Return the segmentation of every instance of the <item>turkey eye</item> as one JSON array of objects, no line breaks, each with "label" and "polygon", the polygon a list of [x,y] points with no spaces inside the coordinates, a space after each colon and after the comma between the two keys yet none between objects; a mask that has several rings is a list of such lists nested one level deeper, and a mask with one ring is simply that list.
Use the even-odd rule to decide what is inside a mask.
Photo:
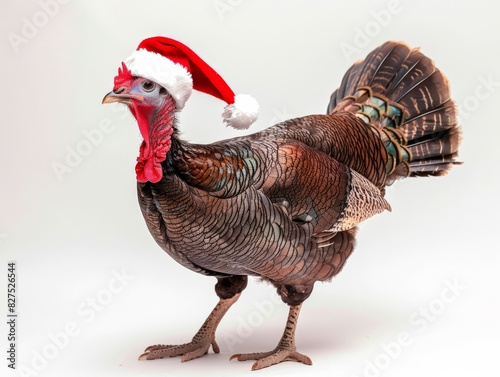
[{"label": "turkey eye", "polygon": [[150,92],[154,90],[155,88],[155,83],[151,81],[144,81],[142,84],[142,89],[147,92]]}]

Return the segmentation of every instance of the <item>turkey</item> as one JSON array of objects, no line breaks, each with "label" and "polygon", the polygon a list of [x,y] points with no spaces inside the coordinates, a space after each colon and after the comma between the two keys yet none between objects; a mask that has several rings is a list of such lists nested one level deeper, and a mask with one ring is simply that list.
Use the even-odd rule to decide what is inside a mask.
[{"label": "turkey", "polygon": [[374,50],[347,71],[338,89],[331,95],[326,114],[311,115],[285,121],[257,133],[204,145],[187,143],[180,137],[176,116],[183,108],[193,89],[216,97],[228,103],[222,116],[229,126],[245,128],[257,118],[258,104],[248,95],[235,95],[222,78],[196,54],[180,42],[164,37],[153,37],[142,41],[136,51],[123,62],[114,81],[114,89],[104,97],[103,103],[119,102],[127,105],[137,122],[143,138],[136,167],[138,200],[148,229],[158,245],[180,264],[192,271],[216,278],[215,291],[220,300],[189,343],[178,345],[155,345],[148,347],[138,359],[145,360],[177,356],[186,361],[205,355],[211,346],[215,353],[220,352],[215,337],[218,324],[246,287],[248,276],[255,276],[274,286],[283,302],[290,307],[284,332],[275,349],[267,352],[233,355],[238,360],[255,360],[252,371],[289,360],[312,364],[311,359],[296,350],[295,331],[302,303],[311,295],[315,282],[329,281],[340,272],[354,248],[357,224],[390,208],[385,198],[385,187],[402,178],[445,175],[456,163],[461,132],[446,78],[428,57],[404,43],[389,41]]}]

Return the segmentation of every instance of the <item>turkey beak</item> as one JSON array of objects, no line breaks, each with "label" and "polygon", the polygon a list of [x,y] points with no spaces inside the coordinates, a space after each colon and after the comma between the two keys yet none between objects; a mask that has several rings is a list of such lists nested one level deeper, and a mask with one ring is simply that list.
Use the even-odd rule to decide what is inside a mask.
[{"label": "turkey beak", "polygon": [[127,87],[121,87],[117,89],[112,91],[105,95],[102,101],[102,104],[114,103],[116,102],[123,103],[128,105],[132,105],[132,100],[134,99],[139,101],[143,101],[144,97],[140,95],[128,93]]}]

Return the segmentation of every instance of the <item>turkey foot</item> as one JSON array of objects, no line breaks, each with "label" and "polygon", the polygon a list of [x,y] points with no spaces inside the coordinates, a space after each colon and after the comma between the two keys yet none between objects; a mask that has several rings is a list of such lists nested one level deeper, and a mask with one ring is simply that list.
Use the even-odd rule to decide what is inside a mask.
[{"label": "turkey foot", "polygon": [[297,361],[308,365],[312,365],[311,358],[296,351],[295,342],[295,330],[298,317],[300,311],[301,305],[296,306],[291,306],[290,309],[286,327],[282,337],[277,347],[273,351],[256,353],[238,354],[232,356],[229,360],[237,359],[238,361],[257,360],[252,366],[252,370],[257,370],[286,361]]},{"label": "turkey foot", "polygon": [[214,339],[212,342],[210,339],[197,339],[193,338],[191,342],[180,345],[154,345],[146,348],[145,352],[139,357],[139,360],[151,360],[159,358],[181,356],[181,362],[188,361],[202,356],[207,353],[211,344],[215,353],[219,353],[219,348]]},{"label": "turkey foot", "polygon": [[228,299],[221,299],[200,328],[193,338],[191,342],[179,345],[154,345],[146,348],[144,353],[139,358],[139,360],[150,360],[167,357],[181,356],[181,362],[185,362],[202,356],[206,354],[211,345],[214,353],[219,353],[219,348],[215,340],[215,332],[220,321],[231,306],[239,297],[241,293],[237,293],[232,297]]},{"label": "turkey foot", "polygon": [[236,358],[239,361],[253,360],[257,360],[252,366],[251,370],[257,370],[271,366],[280,363],[284,361],[296,361],[301,362],[308,365],[312,365],[311,359],[307,356],[296,351],[292,349],[283,349],[278,346],[275,350],[267,352],[256,353],[240,354],[232,355],[231,360]]}]

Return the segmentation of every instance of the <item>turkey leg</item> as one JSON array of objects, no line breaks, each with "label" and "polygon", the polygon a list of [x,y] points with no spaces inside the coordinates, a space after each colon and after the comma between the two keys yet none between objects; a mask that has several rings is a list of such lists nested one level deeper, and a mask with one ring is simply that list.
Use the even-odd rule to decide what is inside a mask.
[{"label": "turkey leg", "polygon": [[247,280],[247,276],[232,276],[225,278],[219,278],[215,288],[220,300],[193,338],[191,342],[179,345],[155,345],[148,347],[145,351],[139,358],[139,360],[151,360],[159,358],[168,357],[181,356],[181,362],[188,361],[202,356],[206,354],[211,346],[215,353],[221,352],[215,340],[215,334],[217,327],[221,320],[228,310],[238,299],[242,291],[246,286]]},{"label": "turkey leg", "polygon": [[252,370],[258,370],[284,361],[293,360],[309,365],[313,365],[311,359],[307,356],[296,351],[295,340],[295,330],[302,303],[298,305],[290,306],[290,308],[287,323],[282,337],[276,348],[274,350],[267,352],[240,354],[232,355],[231,360],[236,359],[240,361],[253,360],[258,360],[252,365]]}]

